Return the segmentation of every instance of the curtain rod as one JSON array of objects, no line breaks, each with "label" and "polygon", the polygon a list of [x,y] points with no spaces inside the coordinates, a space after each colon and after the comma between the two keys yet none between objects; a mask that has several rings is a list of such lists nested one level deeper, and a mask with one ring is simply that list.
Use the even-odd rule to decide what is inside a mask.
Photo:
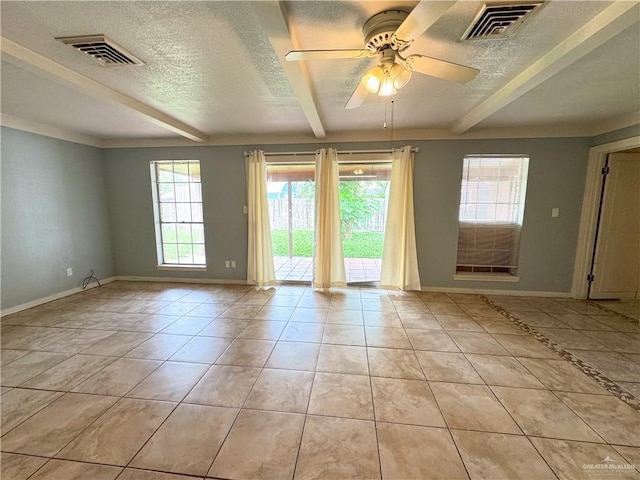
[{"label": "curtain rod", "polygon": [[[356,154],[373,154],[388,153],[392,153],[392,149],[380,149],[378,150],[338,150],[337,153],[345,155]],[[315,155],[316,151],[298,151],[294,152],[265,152],[265,156],[286,156],[284,155],[300,156]],[[419,147],[412,147],[411,152],[415,153],[419,152]],[[248,156],[250,152],[244,152],[244,156]]]}]

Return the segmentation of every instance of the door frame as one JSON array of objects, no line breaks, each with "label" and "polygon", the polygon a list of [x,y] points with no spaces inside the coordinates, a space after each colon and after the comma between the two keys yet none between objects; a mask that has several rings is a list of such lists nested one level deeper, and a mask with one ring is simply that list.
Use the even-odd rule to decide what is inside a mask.
[{"label": "door frame", "polygon": [[640,135],[629,138],[592,147],[589,152],[589,156],[577,245],[571,293],[572,298],[587,299],[589,282],[587,277],[591,270],[592,257],[595,246],[595,238],[598,225],[598,213],[600,204],[603,178],[602,169],[605,165],[607,157],[610,153],[615,153],[634,148],[640,147]]}]

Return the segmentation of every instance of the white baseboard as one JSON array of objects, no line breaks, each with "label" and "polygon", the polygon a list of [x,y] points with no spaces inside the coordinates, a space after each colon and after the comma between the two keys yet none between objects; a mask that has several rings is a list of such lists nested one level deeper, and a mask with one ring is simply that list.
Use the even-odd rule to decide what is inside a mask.
[{"label": "white baseboard", "polygon": [[[429,292],[435,292],[490,295],[516,296],[572,298],[571,292],[517,291],[519,290],[502,290],[444,287],[438,287],[422,286],[420,291]],[[164,282],[177,283],[231,285],[248,285],[246,280],[218,279],[194,278],[168,277],[113,276],[105,279],[100,279],[102,285],[117,281]],[[0,317],[12,314],[82,292],[86,290],[79,287],[68,290],[12,307],[0,311]],[[98,283],[92,283],[86,289],[91,289],[97,287]]]},{"label": "white baseboard", "polygon": [[247,285],[247,280],[220,279],[198,278],[172,277],[152,277],[130,276],[115,276],[113,280],[130,281],[151,282],[184,283],[216,284],[221,285],[227,284],[232,285]]},{"label": "white baseboard", "polygon": [[[487,289],[460,288],[454,287],[435,287],[421,286],[422,291],[440,292],[447,293],[464,293],[490,295],[519,296],[546,297],[572,298],[570,292],[523,291],[513,290]],[[153,282],[187,283],[216,284],[243,285],[248,285],[246,280],[217,279],[195,278],[171,277],[151,277],[129,276],[115,276],[114,280],[130,281]]]},{"label": "white baseboard", "polygon": [[[12,314],[47,303],[72,295],[97,287],[98,283],[90,283],[85,290],[84,288],[78,287],[60,292],[49,296],[40,298],[23,304],[8,308],[0,311],[0,317]],[[117,277],[109,277],[105,279],[100,279],[100,283],[103,285],[116,281]]]},{"label": "white baseboard", "polygon": [[572,298],[571,292],[556,292],[534,291],[505,290],[497,289],[455,288],[457,287],[434,287],[422,286],[420,291],[427,292],[458,293],[465,294],[493,295],[510,296],[550,297],[565,298]]}]

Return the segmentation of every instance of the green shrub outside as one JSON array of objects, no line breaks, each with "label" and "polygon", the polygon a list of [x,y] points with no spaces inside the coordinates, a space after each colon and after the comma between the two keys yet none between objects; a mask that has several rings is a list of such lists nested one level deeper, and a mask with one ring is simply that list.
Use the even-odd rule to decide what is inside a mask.
[{"label": "green shrub outside", "polygon": [[[384,236],[383,232],[359,232],[355,231],[349,236],[343,234],[343,249],[345,258],[381,258],[382,254],[383,242]],[[293,256],[298,257],[313,257],[313,231],[309,230],[293,230]],[[286,230],[273,230],[272,234],[273,252],[274,256],[288,256],[288,235]]]}]

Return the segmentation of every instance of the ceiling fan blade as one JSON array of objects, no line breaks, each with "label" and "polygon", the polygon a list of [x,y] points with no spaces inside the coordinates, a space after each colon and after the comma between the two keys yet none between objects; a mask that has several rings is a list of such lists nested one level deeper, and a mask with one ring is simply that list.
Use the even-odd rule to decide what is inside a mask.
[{"label": "ceiling fan blade", "polygon": [[444,1],[422,0],[412,11],[396,31],[393,37],[403,42],[410,42],[421,35],[447,11],[456,1]]},{"label": "ceiling fan blade", "polygon": [[316,60],[351,58],[369,58],[377,55],[377,53],[362,49],[346,49],[342,50],[309,50],[291,51],[284,56],[287,61]]},{"label": "ceiling fan blade", "polygon": [[358,85],[354,92],[346,104],[344,109],[354,109],[360,107],[366,98],[369,93],[362,83],[363,82],[358,82]]},{"label": "ceiling fan blade", "polygon": [[409,69],[416,72],[435,77],[460,83],[466,83],[474,79],[480,71],[474,68],[461,65],[417,54],[408,56],[405,60],[404,66]]}]

